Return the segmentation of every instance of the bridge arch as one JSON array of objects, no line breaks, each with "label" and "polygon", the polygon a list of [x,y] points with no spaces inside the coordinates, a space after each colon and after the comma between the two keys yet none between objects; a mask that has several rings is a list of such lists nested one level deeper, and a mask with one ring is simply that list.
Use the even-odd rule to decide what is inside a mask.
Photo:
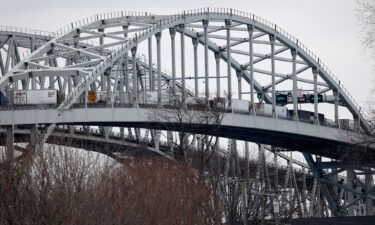
[{"label": "bridge arch", "polygon": [[[274,40],[277,46],[283,46],[279,50],[283,52],[288,50],[294,52],[303,62],[305,66],[301,70],[311,69],[320,76],[323,82],[317,82],[325,88],[319,93],[327,92],[331,90],[337,94],[340,104],[345,106],[361,124],[363,129],[368,130],[368,125],[365,118],[362,114],[360,108],[339,81],[319,59],[298,40],[277,26],[254,15],[231,9],[213,9],[190,10],[179,14],[168,16],[157,16],[149,14],[131,16],[112,13],[112,18],[103,19],[98,16],[91,22],[73,29],[66,33],[59,35],[45,44],[20,63],[0,80],[0,89],[4,89],[10,83],[32,77],[45,76],[56,73],[56,77],[62,74],[69,75],[79,74],[85,79],[72,91],[62,107],[68,107],[76,102],[85,89],[84,87],[90,85],[109,68],[113,68],[120,58],[124,57],[131,49],[153,37],[158,33],[172,28],[181,33],[181,25],[185,25],[184,34],[189,37],[197,40],[204,45],[204,35],[200,32],[195,32],[192,27],[199,28],[198,22],[206,21],[211,22],[230,22],[229,30],[246,32],[246,28],[239,26],[244,25],[249,29],[259,32],[258,36],[269,35],[271,39],[268,44],[264,41],[257,41],[255,36],[253,41],[268,45]],[[145,23],[143,29],[134,29],[132,37],[114,44],[112,50],[106,50],[105,57],[95,61],[91,59],[86,65],[93,66],[92,71],[84,71],[63,67],[55,70],[48,68],[35,68],[35,59],[47,54],[51,55],[51,49],[54,49],[59,42],[67,38],[73,39],[78,37],[78,44],[83,48],[83,41],[79,41],[79,35],[83,29],[103,29],[107,27],[126,26],[141,23]],[[249,63],[239,63],[232,54],[250,54],[250,52],[234,50],[229,58],[232,69],[240,72],[245,81],[250,83],[251,73],[254,74],[254,65],[250,67]],[[208,49],[217,54],[228,63],[228,57],[224,48],[215,43],[215,40],[224,38],[224,36],[212,35],[207,40]],[[274,81],[276,85],[297,76],[297,74],[282,75],[271,71],[255,71],[280,78]],[[249,43],[249,39],[230,36],[230,45],[237,45],[243,43]],[[254,77],[254,91],[260,92],[270,89],[271,84],[261,86]],[[253,60],[262,60],[272,58],[272,54],[266,54],[262,56],[253,56]],[[296,78],[298,81],[313,84],[313,80]],[[216,30],[226,31],[225,23],[223,26],[214,26]],[[265,102],[272,103],[272,99],[266,92],[265,97]],[[292,61],[275,55],[277,60]],[[71,49],[70,54],[74,54],[75,49]],[[210,34],[213,28],[208,27]]]}]

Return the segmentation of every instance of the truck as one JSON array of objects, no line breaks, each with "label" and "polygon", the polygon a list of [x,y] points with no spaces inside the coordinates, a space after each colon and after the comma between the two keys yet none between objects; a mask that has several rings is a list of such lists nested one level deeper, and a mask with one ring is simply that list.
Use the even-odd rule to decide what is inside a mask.
[{"label": "truck", "polygon": [[[271,116],[272,114],[272,106],[271,104],[261,103],[256,103],[255,106],[255,112],[258,114],[268,115]],[[277,117],[282,118],[286,118],[290,115],[288,115],[288,111],[287,107],[281,106],[276,106],[275,109],[275,113]]]},{"label": "truck", "polygon": [[348,130],[354,130],[354,121],[349,119],[339,119],[339,126],[341,129]]},{"label": "truck", "polygon": [[186,104],[206,104],[206,100],[205,97],[195,97],[187,96],[186,99]]},{"label": "truck", "polygon": [[[308,122],[313,123],[314,121],[314,112],[310,111],[302,110],[298,110],[298,116],[299,120]],[[325,122],[325,118],[324,114],[320,113],[318,113],[318,119],[320,124],[324,124]],[[289,117],[292,118],[293,116],[293,111],[295,110],[289,110]]]},{"label": "truck", "polygon": [[249,101],[245,100],[233,99],[232,98],[231,105],[232,110],[237,111],[249,111]]},{"label": "truck", "polygon": [[12,105],[29,105],[48,104],[55,104],[59,103],[64,99],[59,96],[59,92],[56,90],[12,90],[7,92],[7,99],[9,104]]},{"label": "truck", "polygon": [[[139,91],[138,94],[138,103],[143,104],[157,104],[158,102],[158,92],[156,91]],[[134,99],[134,95],[133,92],[125,92],[123,102],[126,103],[133,103]],[[162,94],[162,104],[169,104],[170,100],[170,97],[168,93],[163,91]]]},{"label": "truck", "polygon": [[216,97],[212,100],[213,99],[209,100],[209,104],[211,108],[216,109],[224,109],[226,105],[226,98],[220,97]]}]

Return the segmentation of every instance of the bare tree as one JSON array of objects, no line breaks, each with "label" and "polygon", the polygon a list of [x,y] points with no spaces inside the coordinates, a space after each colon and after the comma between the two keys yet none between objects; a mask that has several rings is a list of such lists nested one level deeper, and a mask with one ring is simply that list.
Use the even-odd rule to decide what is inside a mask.
[{"label": "bare tree", "polygon": [[55,146],[34,157],[31,166],[27,167],[15,166],[11,172],[5,167],[0,167],[0,224],[92,224],[126,224],[220,224],[220,214],[218,208],[217,198],[210,190],[201,173],[190,164],[161,159],[157,157],[145,157],[141,159],[128,159],[121,164],[114,164],[103,157],[71,148],[64,148]]},{"label": "bare tree", "polygon": [[373,0],[358,0],[357,3],[356,13],[362,30],[361,37],[362,35],[362,43],[365,49],[368,49],[372,51],[372,54],[374,54],[375,40],[375,1]]},{"label": "bare tree", "polygon": [[[171,104],[155,110],[150,115],[150,119],[153,120],[160,121],[162,125],[161,125],[160,129],[169,131],[176,130],[174,137],[169,140],[174,147],[177,153],[181,155],[184,160],[190,159],[195,159],[196,165],[204,170],[207,166],[214,154],[218,144],[218,134],[224,113],[224,110],[214,107],[210,107],[206,104],[200,104],[188,105],[179,100],[174,100]],[[192,134],[193,132],[200,131],[201,129],[201,134]]]}]

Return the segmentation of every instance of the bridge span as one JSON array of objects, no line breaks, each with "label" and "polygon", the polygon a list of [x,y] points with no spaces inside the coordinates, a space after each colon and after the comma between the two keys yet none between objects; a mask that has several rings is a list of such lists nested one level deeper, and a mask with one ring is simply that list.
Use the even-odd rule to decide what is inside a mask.
[{"label": "bridge span", "polygon": [[[186,11],[172,15],[156,15],[151,13],[119,12],[96,15],[71,24],[54,32],[43,32],[18,28],[0,27],[0,125],[7,136],[7,151],[11,152],[15,149],[14,136],[19,129],[28,129],[33,148],[38,149],[44,144],[60,125],[68,125],[72,131],[76,127],[99,127],[101,134],[109,142],[109,134],[116,128],[122,137],[127,129],[139,137],[142,132],[150,133],[152,145],[159,152],[160,133],[166,131],[168,138],[178,137],[182,132],[194,136],[205,135],[230,139],[227,152],[232,152],[238,140],[245,141],[245,149],[249,148],[249,142],[258,143],[260,153],[265,145],[270,145],[273,152],[278,148],[302,152],[311,172],[320,188],[323,198],[318,197],[326,206],[325,216],[362,215],[374,215],[374,152],[372,146],[357,145],[366,137],[372,137],[374,129],[362,109],[339,80],[319,58],[296,38],[274,24],[252,14],[232,9],[205,8]],[[338,182],[338,175],[346,174],[346,184]],[[204,105],[203,110],[194,110],[188,105]],[[349,112],[351,118],[342,116],[340,112]],[[172,102],[176,102],[183,107],[174,108]],[[348,192],[344,197],[339,189]],[[324,161],[323,156],[332,161]],[[356,185],[362,186],[359,191]]]}]

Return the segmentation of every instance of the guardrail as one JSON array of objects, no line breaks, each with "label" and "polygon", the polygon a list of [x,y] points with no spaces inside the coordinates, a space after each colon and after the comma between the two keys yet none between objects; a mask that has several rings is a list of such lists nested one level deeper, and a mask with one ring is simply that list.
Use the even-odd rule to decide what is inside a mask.
[{"label": "guardrail", "polygon": [[13,32],[20,33],[29,34],[37,36],[45,36],[51,38],[52,38],[56,35],[52,32],[51,32],[39,30],[24,28],[17,27],[5,26],[0,26],[0,31]]}]

